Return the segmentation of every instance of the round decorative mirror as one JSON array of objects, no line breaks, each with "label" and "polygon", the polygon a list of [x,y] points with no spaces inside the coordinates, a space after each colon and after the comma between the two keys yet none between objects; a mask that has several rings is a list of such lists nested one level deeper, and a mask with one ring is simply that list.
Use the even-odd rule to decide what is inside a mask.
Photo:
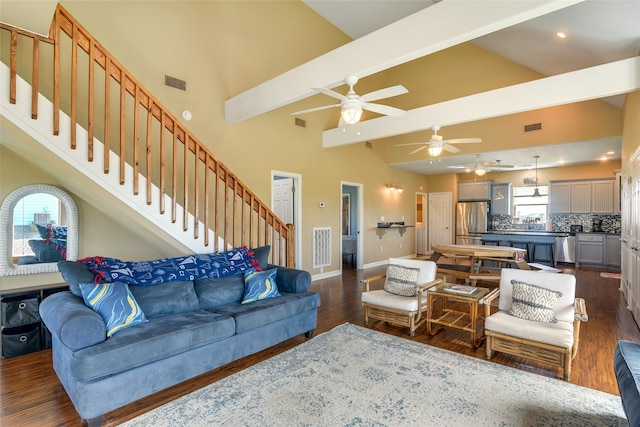
[{"label": "round decorative mirror", "polygon": [[36,184],[22,187],[7,195],[0,208],[0,276],[8,276],[58,272],[57,261],[63,259],[76,261],[78,254],[78,218],[76,205],[72,197],[60,188],[44,184]]}]

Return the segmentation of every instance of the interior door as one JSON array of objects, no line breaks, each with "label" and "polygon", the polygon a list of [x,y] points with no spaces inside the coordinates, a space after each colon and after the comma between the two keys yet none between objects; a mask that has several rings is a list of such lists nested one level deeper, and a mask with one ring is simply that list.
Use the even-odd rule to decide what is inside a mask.
[{"label": "interior door", "polygon": [[294,219],[293,216],[293,189],[294,185],[293,178],[289,177],[275,177],[273,184],[273,208],[274,212],[281,220],[287,224],[293,224]]},{"label": "interior door", "polygon": [[440,193],[429,193],[429,211],[428,215],[429,221],[429,249],[434,245],[447,245],[452,243],[452,196],[451,192],[442,192]]}]

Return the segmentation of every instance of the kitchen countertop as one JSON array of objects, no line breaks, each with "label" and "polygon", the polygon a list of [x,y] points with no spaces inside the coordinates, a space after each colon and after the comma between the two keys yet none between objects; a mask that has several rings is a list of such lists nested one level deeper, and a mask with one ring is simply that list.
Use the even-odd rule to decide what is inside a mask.
[{"label": "kitchen countertop", "polygon": [[481,234],[507,235],[528,235],[543,236],[564,237],[570,234],[567,232],[552,232],[541,230],[489,230]]}]

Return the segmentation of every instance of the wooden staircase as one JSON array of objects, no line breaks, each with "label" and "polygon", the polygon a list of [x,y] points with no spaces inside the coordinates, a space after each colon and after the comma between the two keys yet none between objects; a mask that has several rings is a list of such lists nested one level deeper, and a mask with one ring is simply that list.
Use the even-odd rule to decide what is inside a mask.
[{"label": "wooden staircase", "polygon": [[10,51],[9,64],[0,64],[0,114],[60,158],[116,197],[134,212],[152,223],[155,227],[195,253],[221,251],[240,246],[254,247],[272,245],[270,263],[294,267],[294,240],[293,225],[284,223],[203,144],[185,127],[130,73],[62,7],[58,4],[48,38],[1,23],[2,49]]}]

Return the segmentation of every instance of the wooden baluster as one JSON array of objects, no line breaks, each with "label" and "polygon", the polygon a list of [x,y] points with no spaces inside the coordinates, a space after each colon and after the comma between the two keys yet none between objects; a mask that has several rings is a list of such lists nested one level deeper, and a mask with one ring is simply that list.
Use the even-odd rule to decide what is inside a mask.
[{"label": "wooden baluster", "polygon": [[160,110],[161,119],[160,122],[160,146],[159,167],[160,171],[159,184],[159,205],[160,213],[164,215],[165,209],[165,202],[166,180],[166,168],[165,137],[166,130],[165,128],[166,124],[165,119],[166,119],[166,115],[164,110]]},{"label": "wooden baluster", "polygon": [[188,231],[188,199],[189,191],[188,186],[189,182],[188,177],[188,158],[189,150],[188,146],[189,142],[189,137],[184,131],[183,152],[183,189],[184,193],[183,202],[183,231]]},{"label": "wooden baluster", "polygon": [[140,134],[139,136],[140,126],[140,115],[139,110],[140,106],[139,99],[139,89],[137,85],[135,85],[134,90],[134,126],[133,133],[134,131],[133,142],[133,179],[134,195],[139,195],[139,142]]},{"label": "wooden baluster", "polygon": [[16,31],[11,31],[10,57],[10,81],[9,100],[11,104],[16,104],[16,96],[17,74],[17,39],[18,35]]},{"label": "wooden baluster", "polygon": [[60,8],[58,8],[55,15],[54,32],[53,36],[55,41],[54,46],[54,70],[53,93],[53,133],[55,136],[59,135],[60,119],[60,65],[61,61],[60,46],[60,25],[61,13]]},{"label": "wooden baluster", "polygon": [[199,198],[200,194],[199,181],[200,162],[199,149],[199,144],[194,143],[194,210],[193,214],[194,218],[194,239],[198,239],[199,235]]},{"label": "wooden baluster", "polygon": [[93,162],[94,121],[94,111],[95,91],[94,84],[95,86],[94,53],[95,48],[94,45],[94,40],[91,38],[89,46],[89,61],[88,94],[88,161]]},{"label": "wooden baluster", "polygon": [[172,192],[171,196],[172,202],[172,211],[171,218],[173,224],[177,221],[177,167],[178,145],[178,140],[177,133],[178,129],[176,121],[174,119],[173,124],[173,142],[172,165]]},{"label": "wooden baluster", "polygon": [[39,40],[37,37],[33,37],[33,46],[32,69],[32,87],[31,110],[31,115],[32,119],[37,119],[38,113],[39,80]]},{"label": "wooden baluster", "polygon": [[220,203],[219,198],[219,190],[220,170],[219,163],[217,160],[215,163],[215,174],[214,197],[214,230],[213,228],[215,241],[214,242],[214,252],[219,252],[219,207]]},{"label": "wooden baluster", "polygon": [[124,72],[120,68],[120,146],[119,163],[120,183],[122,186],[125,182],[125,170],[126,148],[126,96],[125,77]]},{"label": "wooden baluster", "polygon": [[73,25],[72,34],[72,48],[71,69],[71,112],[70,116],[71,148],[76,149],[77,127],[77,72],[78,74],[77,65],[77,56],[78,34],[78,29],[76,25]]},{"label": "wooden baluster", "polygon": [[104,173],[108,173],[110,169],[110,111],[111,107],[110,98],[111,70],[111,62],[109,57],[105,56],[105,77],[104,88],[105,94],[104,117],[104,138],[103,167]]},{"label": "wooden baluster", "polygon": [[204,178],[204,233],[205,231],[204,242],[205,246],[209,246],[209,206],[210,200],[209,196],[210,174],[211,172],[209,166],[210,156],[205,153],[205,157]]},{"label": "wooden baluster", "polygon": [[152,202],[152,134],[152,121],[153,117],[152,115],[153,101],[149,98],[148,110],[147,115],[146,140],[146,156],[145,160],[146,162],[146,202],[149,206]]}]

